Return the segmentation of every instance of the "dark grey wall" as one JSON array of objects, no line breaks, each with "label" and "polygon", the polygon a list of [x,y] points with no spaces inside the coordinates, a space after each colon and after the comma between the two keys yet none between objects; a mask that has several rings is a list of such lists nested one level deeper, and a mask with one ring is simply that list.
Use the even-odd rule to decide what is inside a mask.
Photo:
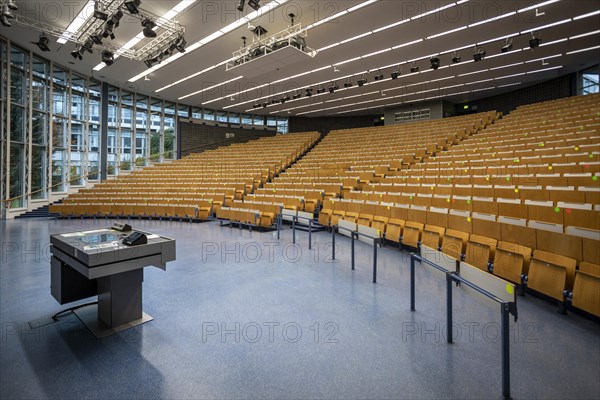
[{"label": "dark grey wall", "polygon": [[395,113],[402,112],[411,111],[425,109],[430,108],[430,120],[440,119],[444,117],[443,108],[443,102],[440,100],[433,100],[435,101],[423,102],[419,102],[412,104],[406,104],[398,107],[390,108],[385,110],[385,125],[390,125],[406,123],[406,122],[413,123],[417,121],[395,122]]},{"label": "dark grey wall", "polygon": [[[275,127],[251,127],[245,127],[238,125],[233,126],[225,123],[219,123],[204,121],[181,119],[179,121],[179,158],[183,157],[192,153],[196,153],[226,145],[233,143],[239,143],[265,136],[272,136],[276,135],[276,131]],[[227,133],[232,133],[236,136],[232,138],[227,138]]]},{"label": "dark grey wall", "polygon": [[573,96],[577,94],[577,74],[570,74],[555,79],[530,86],[507,93],[482,99],[456,105],[456,112],[459,114],[464,114],[463,105],[477,106],[477,112],[493,111],[494,110],[502,112],[505,114],[516,109],[518,106],[547,101]]},{"label": "dark grey wall", "polygon": [[380,115],[373,115],[369,116],[337,117],[317,117],[313,118],[303,117],[289,117],[289,132],[308,132],[317,131],[323,134],[325,134],[333,130],[359,128],[373,126],[380,121]]}]

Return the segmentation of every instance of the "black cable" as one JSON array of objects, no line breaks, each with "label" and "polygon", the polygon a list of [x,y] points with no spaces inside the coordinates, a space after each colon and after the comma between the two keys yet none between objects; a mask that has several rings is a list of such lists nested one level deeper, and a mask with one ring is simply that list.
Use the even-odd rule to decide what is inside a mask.
[{"label": "black cable", "polygon": [[64,310],[61,311],[53,315],[52,318],[54,321],[58,321],[58,316],[65,313],[72,312],[80,308],[86,307],[92,305],[98,304],[98,301],[94,301],[96,302],[92,302],[80,305]]}]

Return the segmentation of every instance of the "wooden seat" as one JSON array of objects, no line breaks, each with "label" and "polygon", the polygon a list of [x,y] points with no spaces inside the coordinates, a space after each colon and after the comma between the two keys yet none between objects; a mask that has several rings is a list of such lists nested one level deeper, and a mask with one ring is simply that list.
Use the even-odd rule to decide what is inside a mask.
[{"label": "wooden seat", "polygon": [[460,260],[465,250],[466,244],[469,238],[469,234],[465,232],[460,231],[451,229],[447,229],[444,235],[442,242],[442,252],[446,254],[455,259]]},{"label": "wooden seat", "polygon": [[572,293],[572,305],[593,315],[600,317],[600,265],[585,262],[581,262],[579,266],[579,270],[576,272],[574,285]]},{"label": "wooden seat", "polygon": [[401,240],[403,246],[407,246],[417,248],[419,243],[421,239],[421,235],[424,228],[424,224],[416,222],[410,221],[406,221],[403,232],[402,237],[402,242]]},{"label": "wooden seat", "polygon": [[522,274],[527,274],[531,257],[532,249],[522,245],[501,241],[499,241],[496,248],[493,264],[493,274],[503,278],[516,284],[520,284]]},{"label": "wooden seat", "polygon": [[401,219],[391,218],[387,222],[385,230],[385,236],[387,240],[397,243],[400,243],[400,239],[403,233],[405,225],[405,221]]},{"label": "wooden seat", "polygon": [[467,243],[464,261],[476,267],[485,271],[488,271],[488,264],[494,259],[495,251],[497,244],[497,240],[492,238],[474,234],[471,234]]},{"label": "wooden seat", "polygon": [[425,225],[422,232],[421,243],[426,246],[437,250],[441,246],[443,235],[444,237],[445,228],[437,226],[431,225]]},{"label": "wooden seat", "polygon": [[569,286],[574,280],[576,268],[576,260],[574,259],[540,250],[535,250],[531,259],[528,277],[528,287],[536,291],[544,294],[559,301],[563,301],[564,297],[563,291],[570,288]]}]

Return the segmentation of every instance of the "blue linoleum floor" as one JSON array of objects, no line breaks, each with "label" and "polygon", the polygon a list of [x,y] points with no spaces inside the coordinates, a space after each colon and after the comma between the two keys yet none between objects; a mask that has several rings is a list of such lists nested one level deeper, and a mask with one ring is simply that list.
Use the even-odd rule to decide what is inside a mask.
[{"label": "blue linoleum floor", "polygon": [[[48,234],[111,225],[111,220],[23,220],[0,222],[1,245],[0,292],[1,335],[0,348],[0,399],[162,398],[177,399],[333,398],[340,399],[387,398],[418,399],[501,398],[500,371],[499,312],[456,290],[454,294],[455,343],[449,346],[445,340],[445,280],[430,269],[417,267],[417,312],[409,312],[409,272],[407,255],[389,247],[379,250],[378,284],[371,284],[371,247],[357,243],[357,271],[350,271],[350,239],[338,237],[338,263],[330,262],[330,233],[314,234],[315,250],[307,250],[307,233],[298,232],[298,246],[291,246],[291,231],[286,228],[279,242],[272,234],[220,227],[217,223],[192,224],[175,222],[133,221],[133,226],[177,239],[177,261],[168,264],[166,271],[147,267],[144,282],[144,310],[156,319],[143,325],[99,341],[72,314],[62,317],[58,323],[31,330],[27,322],[46,318],[63,308],[50,295]],[[519,320],[511,323],[512,394],[514,398],[600,398],[600,325],[577,314],[559,315],[552,304],[529,295],[519,299]]]}]

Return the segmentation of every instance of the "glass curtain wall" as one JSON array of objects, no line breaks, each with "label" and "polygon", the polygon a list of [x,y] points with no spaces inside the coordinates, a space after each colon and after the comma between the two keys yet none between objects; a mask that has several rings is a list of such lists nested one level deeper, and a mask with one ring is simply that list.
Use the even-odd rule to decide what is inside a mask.
[{"label": "glass curtain wall", "polygon": [[84,184],[85,174],[85,168],[87,164],[86,155],[86,136],[88,116],[88,111],[86,106],[88,94],[88,86],[87,79],[74,74],[72,75],[71,96],[71,112],[70,147],[69,170],[69,183],[74,186],[80,186]]},{"label": "glass curtain wall", "polygon": [[47,199],[48,175],[49,162],[48,157],[48,145],[50,113],[50,71],[49,64],[43,60],[37,58],[33,58],[32,65],[32,107],[31,122],[32,126],[31,169],[31,199]]},{"label": "glass curtain wall", "polygon": [[135,111],[136,115],[135,138],[135,166],[142,167],[147,165],[148,151],[148,137],[149,133],[148,114],[149,109],[148,104],[149,99],[145,96],[136,94],[136,106]]},{"label": "glass curtain wall", "polygon": [[[31,206],[31,201],[44,201],[55,195],[61,195],[73,187],[80,187],[100,178],[101,157],[106,157],[108,175],[117,176],[136,167],[144,167],[150,163],[175,159],[177,152],[177,118],[191,118],[235,124],[265,125],[264,116],[232,113],[170,102],[109,86],[108,107],[107,155],[101,154],[101,132],[102,86],[100,82],[53,63],[0,37],[0,201],[0,218],[6,217],[6,210]],[[276,126],[279,132],[287,132],[287,119],[270,117],[269,125]]]},{"label": "glass curtain wall", "polygon": [[52,192],[65,192],[67,189],[66,185],[68,165],[68,141],[70,106],[71,99],[70,92],[70,72],[58,66],[54,66],[52,73],[53,86],[52,91],[52,173],[51,188]]},{"label": "glass curtain wall", "polygon": [[11,208],[27,207],[26,198],[28,186],[28,172],[29,164],[27,147],[29,142],[29,105],[30,95],[29,87],[30,78],[29,57],[27,53],[15,47],[11,47],[10,54],[10,89],[9,94],[10,98],[9,121],[10,138],[9,159],[9,195]]},{"label": "glass curtain wall", "polygon": [[89,116],[88,123],[87,148],[87,179],[91,181],[95,181],[99,179],[100,167],[100,128],[101,92],[101,83],[93,80],[89,81],[88,103],[87,112]]},{"label": "glass curtain wall", "polygon": [[7,62],[8,58],[6,41],[0,39],[0,218],[5,218],[6,208],[7,206],[4,200],[8,198],[8,196],[6,185],[7,179],[7,168],[6,168],[8,160],[7,155],[8,154],[7,147],[8,140],[6,136],[8,131],[7,124],[7,112],[6,108],[8,88],[8,69]]}]

